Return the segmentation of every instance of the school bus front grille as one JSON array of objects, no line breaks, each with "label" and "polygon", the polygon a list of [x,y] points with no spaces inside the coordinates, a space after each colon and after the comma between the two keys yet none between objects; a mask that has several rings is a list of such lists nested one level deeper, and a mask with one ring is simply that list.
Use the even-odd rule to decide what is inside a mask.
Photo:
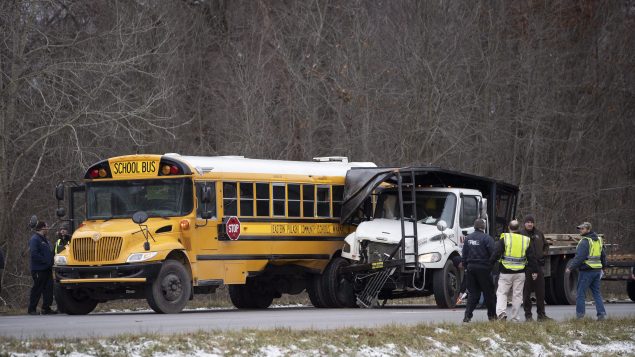
[{"label": "school bus front grille", "polygon": [[120,253],[122,245],[122,237],[102,237],[96,241],[89,237],[74,238],[72,243],[73,249],[73,253],[75,260],[83,262],[110,261],[117,259]]}]

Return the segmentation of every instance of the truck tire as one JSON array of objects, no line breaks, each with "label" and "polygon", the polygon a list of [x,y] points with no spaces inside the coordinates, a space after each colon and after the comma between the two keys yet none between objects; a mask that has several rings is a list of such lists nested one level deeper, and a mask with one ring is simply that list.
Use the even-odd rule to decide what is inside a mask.
[{"label": "truck tire", "polygon": [[557,295],[555,292],[554,282],[554,278],[557,274],[557,270],[559,261],[558,259],[551,259],[551,268],[550,277],[545,277],[545,302],[550,305],[557,305],[558,303]]},{"label": "truck tire", "polygon": [[146,299],[150,307],[157,313],[178,313],[182,311],[191,295],[192,289],[191,279],[187,270],[181,263],[175,260],[166,260],[163,264],[157,276],[151,283],[146,286]]},{"label": "truck tire", "polygon": [[84,315],[88,314],[94,310],[98,303],[98,301],[91,298],[81,289],[66,289],[59,284],[55,284],[54,289],[54,295],[58,307],[58,311],[71,315]]},{"label": "truck tire", "polygon": [[315,274],[311,277],[307,284],[307,288],[306,289],[310,300],[313,306],[317,308],[324,308],[328,307],[326,302],[324,296],[322,280],[322,275]]},{"label": "truck tire", "polygon": [[439,308],[455,308],[458,294],[460,287],[460,283],[457,270],[449,258],[442,269],[434,271],[433,276],[433,290],[436,303]]},{"label": "truck tire", "polygon": [[576,301],[578,272],[577,269],[568,273],[566,271],[569,261],[573,258],[567,258],[561,262],[558,267],[554,282],[554,288],[558,303],[562,305],[575,305]]},{"label": "truck tire", "polygon": [[322,275],[323,289],[325,301],[328,307],[337,308],[352,308],[357,307],[356,300],[356,296],[352,284],[338,271],[343,267],[348,266],[349,262],[345,259],[341,257],[335,257],[329,264]]},{"label": "truck tire", "polygon": [[627,289],[627,293],[630,299],[635,302],[635,281],[633,280],[629,280],[631,281],[627,281],[626,285]]},{"label": "truck tire", "polygon": [[254,280],[249,280],[243,285],[229,285],[229,295],[233,305],[239,309],[265,309],[269,307],[273,301],[274,297],[273,292],[268,290],[262,285],[258,284],[258,282]]}]

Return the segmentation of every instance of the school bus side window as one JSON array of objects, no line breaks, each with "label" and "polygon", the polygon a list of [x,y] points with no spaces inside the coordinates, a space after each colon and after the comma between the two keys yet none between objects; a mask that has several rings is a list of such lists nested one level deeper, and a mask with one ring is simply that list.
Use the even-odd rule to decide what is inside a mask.
[{"label": "school bus side window", "polygon": [[273,194],[273,216],[286,216],[285,208],[286,204],[286,184],[279,184],[275,183],[272,184]]},{"label": "school bus side window", "polygon": [[[196,182],[197,208],[197,218],[201,218],[204,207],[208,211],[212,213],[212,217],[216,217],[216,199],[215,182]],[[202,193],[203,187],[209,187],[211,191],[211,201],[204,206],[205,205],[202,201]]]},{"label": "school bus side window", "polygon": [[341,207],[343,199],[343,194],[344,186],[332,186],[332,190],[333,212],[333,217],[340,217],[341,213]]},{"label": "school bus side window", "polygon": [[270,216],[270,196],[269,183],[256,183],[256,215],[262,217],[266,217]]},{"label": "school bus side window", "polygon": [[326,185],[321,185],[317,187],[317,217],[330,217],[330,186]]},{"label": "school bus side window", "polygon": [[287,184],[288,198],[288,217],[300,217],[300,203],[301,205],[300,196],[300,184]]},{"label": "school bus side window", "polygon": [[310,185],[304,184],[306,185],[302,185],[302,190],[303,212],[303,217],[314,217],[315,190],[315,185]]},{"label": "school bus side window", "polygon": [[242,181],[239,185],[240,191],[240,216],[254,216],[254,198],[253,183],[242,183]]},{"label": "school bus side window", "polygon": [[223,204],[224,216],[237,216],[237,186],[236,182],[223,182]]}]

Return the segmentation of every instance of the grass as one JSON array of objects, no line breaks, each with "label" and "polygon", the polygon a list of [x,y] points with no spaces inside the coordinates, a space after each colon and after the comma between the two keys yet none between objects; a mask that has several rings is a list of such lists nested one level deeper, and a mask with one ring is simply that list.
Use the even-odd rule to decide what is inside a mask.
[{"label": "grass", "polygon": [[189,334],[161,335],[124,335],[107,339],[86,338],[78,339],[40,339],[20,340],[12,338],[0,338],[0,355],[27,353],[38,353],[42,355],[67,355],[73,353],[100,356],[123,356],[186,355],[207,354],[233,356],[243,355],[256,356],[284,355],[305,356],[350,356],[354,355],[391,356],[416,355],[461,355],[466,356],[489,355],[559,355],[571,353],[578,355],[630,355],[635,348],[635,318],[623,319],[609,319],[603,322],[591,320],[575,320],[539,323],[482,322],[459,325],[447,323],[439,324],[422,324],[410,327],[400,326],[389,326],[378,328],[352,328],[333,330],[296,330],[284,329],[228,331],[201,331]]}]

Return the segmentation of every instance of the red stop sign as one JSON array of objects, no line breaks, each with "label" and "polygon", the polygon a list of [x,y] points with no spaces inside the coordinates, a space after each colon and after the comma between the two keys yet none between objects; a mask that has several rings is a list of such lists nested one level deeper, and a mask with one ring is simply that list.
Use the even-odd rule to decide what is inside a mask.
[{"label": "red stop sign", "polygon": [[226,233],[231,240],[236,240],[239,238],[241,231],[241,226],[240,222],[237,217],[233,216],[227,220],[226,225]]}]

